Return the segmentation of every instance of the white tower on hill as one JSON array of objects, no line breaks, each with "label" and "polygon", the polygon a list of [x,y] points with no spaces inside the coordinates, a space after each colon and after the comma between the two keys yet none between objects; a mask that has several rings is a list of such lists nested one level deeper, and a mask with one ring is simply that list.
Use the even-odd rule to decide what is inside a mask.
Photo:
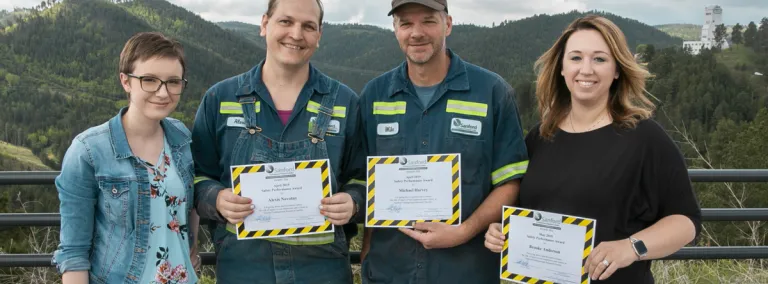
[{"label": "white tower on hill", "polygon": [[[723,10],[720,6],[716,5],[705,6],[704,26],[703,24],[702,27],[699,41],[684,41],[684,47],[689,48],[692,54],[696,54],[700,53],[701,49],[709,49],[715,46],[715,38],[714,33],[717,25],[723,24],[722,18]],[[725,49],[730,48],[727,41],[724,38],[720,48]]]},{"label": "white tower on hill", "polygon": [[719,6],[706,6],[705,9],[705,22],[702,28],[700,41],[714,40],[714,33],[716,26],[722,24],[722,8]]}]

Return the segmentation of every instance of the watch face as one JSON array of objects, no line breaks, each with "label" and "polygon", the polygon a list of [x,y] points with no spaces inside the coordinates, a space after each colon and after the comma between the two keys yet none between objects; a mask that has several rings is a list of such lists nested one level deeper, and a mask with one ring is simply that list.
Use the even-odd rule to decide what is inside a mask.
[{"label": "watch face", "polygon": [[647,253],[647,249],[643,242],[641,241],[635,241],[633,245],[639,255],[644,255]]}]

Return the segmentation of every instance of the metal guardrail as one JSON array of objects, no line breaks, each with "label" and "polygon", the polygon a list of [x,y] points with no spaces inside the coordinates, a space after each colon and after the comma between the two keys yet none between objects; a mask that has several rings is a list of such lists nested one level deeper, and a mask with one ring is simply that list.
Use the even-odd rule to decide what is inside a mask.
[{"label": "metal guardrail", "polygon": [[[742,209],[726,208],[704,208],[702,211],[702,221],[768,221],[768,208],[746,208]],[[0,227],[5,227],[44,226],[60,226],[60,214],[56,213],[0,213]]]},{"label": "metal guardrail", "polygon": [[[662,259],[669,260],[702,259],[768,259],[768,246],[728,246],[724,247],[685,247],[673,254]],[[768,169],[727,169],[723,170],[689,169],[689,176],[693,182],[768,182]],[[768,221],[768,208],[702,208],[702,221]],[[49,226],[54,227],[60,225],[60,215],[56,213],[30,213],[26,214],[10,213],[0,214],[0,227]],[[17,171],[13,172],[0,172],[0,185],[52,185],[59,172],[55,171]],[[0,267],[43,267],[52,266],[51,262],[52,254],[0,254]],[[204,265],[215,265],[215,253],[201,253],[201,259]],[[360,252],[352,251],[350,255],[351,263],[360,263]]]},{"label": "metal guardrail", "polygon": [[768,182],[768,169],[688,169],[689,175],[692,182]]},{"label": "metal guardrail", "polygon": [[2,171],[0,174],[0,185],[50,185],[54,184],[55,179],[58,175],[60,171]]},{"label": "metal guardrail", "polygon": [[[768,169],[689,169],[689,176],[693,182],[768,182]],[[2,171],[0,174],[0,185],[49,185],[54,183],[55,177],[60,173],[57,171]]]}]

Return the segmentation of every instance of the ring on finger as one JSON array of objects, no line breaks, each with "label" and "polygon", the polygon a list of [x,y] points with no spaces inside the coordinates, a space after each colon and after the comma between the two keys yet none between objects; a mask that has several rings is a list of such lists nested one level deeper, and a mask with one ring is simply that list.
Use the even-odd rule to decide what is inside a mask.
[{"label": "ring on finger", "polygon": [[605,259],[600,263],[602,264],[606,266],[606,267],[610,265],[610,262],[606,259]]}]

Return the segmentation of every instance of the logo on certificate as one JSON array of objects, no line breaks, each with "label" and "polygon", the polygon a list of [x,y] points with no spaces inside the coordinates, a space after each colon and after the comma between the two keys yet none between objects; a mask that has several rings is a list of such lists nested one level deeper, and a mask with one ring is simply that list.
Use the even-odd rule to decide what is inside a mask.
[{"label": "logo on certificate", "polygon": [[416,156],[411,156],[409,160],[406,156],[401,156],[397,158],[396,163],[402,166],[401,170],[426,169],[423,167],[427,165],[429,161],[424,157]]},{"label": "logo on certificate", "polygon": [[271,174],[274,170],[274,167],[271,165],[267,165],[265,169],[266,172]]},{"label": "logo on certificate", "polygon": [[537,212],[535,212],[534,215],[534,220],[539,221],[541,221],[542,217],[541,213]]}]

